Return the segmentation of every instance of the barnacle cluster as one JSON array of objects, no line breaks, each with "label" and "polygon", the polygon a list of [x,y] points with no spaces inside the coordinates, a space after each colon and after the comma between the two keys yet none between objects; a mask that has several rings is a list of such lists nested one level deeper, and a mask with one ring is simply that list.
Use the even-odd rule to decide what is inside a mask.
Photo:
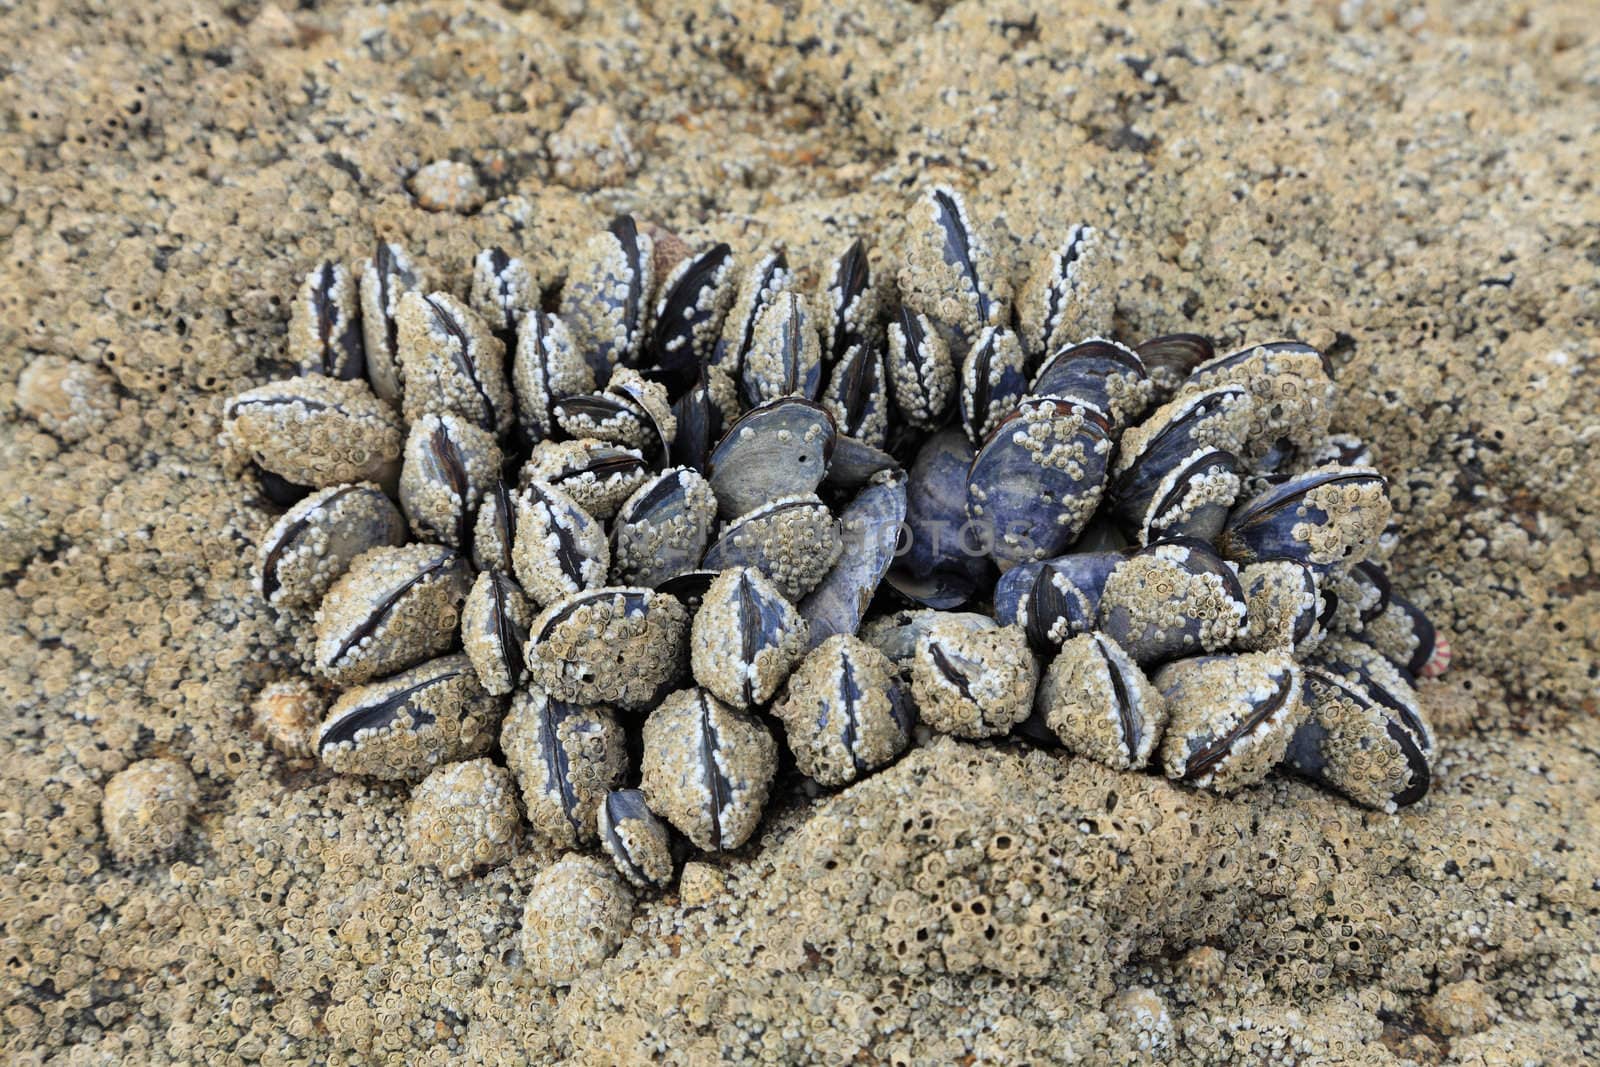
[{"label": "barnacle cluster", "polygon": [[259,541],[259,593],[293,623],[309,673],[343,690],[307,741],[305,682],[263,695],[264,730],[288,753],[311,749],[332,770],[417,783],[408,835],[417,859],[458,875],[509,855],[514,793],[533,832],[556,848],[598,847],[616,869],[574,857],[541,891],[570,908],[594,902],[583,934],[528,926],[525,949],[552,981],[567,981],[631,908],[631,890],[668,885],[687,851],[738,849],[788,777],[844,786],[895,759],[925,729],[976,739],[1018,736],[1130,770],[1156,765],[1172,779],[1229,793],[1281,768],[1389,811],[1426,792],[1433,739],[1410,682],[1442,668],[1449,651],[1418,609],[1392,592],[1380,564],[1396,541],[1386,485],[1360,441],[1328,432],[1335,391],[1326,359],[1307,345],[1281,340],[1218,356],[1204,337],[1181,333],[1130,347],[1108,338],[1113,290],[1105,247],[1093,227],[1077,226],[1017,284],[957,192],[939,186],[917,199],[902,218],[894,270],[854,241],[809,291],[778,249],[741,265],[725,243],[694,252],[673,236],[621,216],[581,250],[558,289],[501,248],[482,251],[464,293],[439,288],[399,245],[384,240],[357,270],[331,262],[310,272],[294,306],[289,346],[301,376],[248,390],[226,402],[224,442],[236,465],[286,510]]}]

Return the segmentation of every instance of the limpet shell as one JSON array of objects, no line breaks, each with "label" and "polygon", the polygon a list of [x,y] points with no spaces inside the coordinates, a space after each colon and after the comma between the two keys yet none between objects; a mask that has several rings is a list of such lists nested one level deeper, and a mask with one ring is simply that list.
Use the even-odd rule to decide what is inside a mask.
[{"label": "limpet shell", "polygon": [[533,981],[550,985],[568,985],[609,958],[628,935],[634,909],[633,895],[613,869],[593,856],[570,854],[537,874],[529,887],[523,910],[520,943],[523,964]]},{"label": "limpet shell", "polygon": [[415,863],[436,867],[445,877],[455,878],[511,860],[520,819],[514,795],[514,785],[508,772],[484,757],[436,767],[412,792],[407,810],[406,835],[408,853]]}]

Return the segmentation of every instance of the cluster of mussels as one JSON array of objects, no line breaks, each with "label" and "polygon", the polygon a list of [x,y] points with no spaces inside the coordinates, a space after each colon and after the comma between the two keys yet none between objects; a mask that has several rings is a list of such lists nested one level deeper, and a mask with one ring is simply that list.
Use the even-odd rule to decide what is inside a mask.
[{"label": "cluster of mussels", "polygon": [[1016,292],[956,192],[934,187],[907,211],[894,282],[877,281],[857,240],[806,293],[778,250],[741,269],[726,243],[699,252],[623,216],[585,245],[553,299],[519,259],[495,248],[478,255],[467,299],[434,289],[400,247],[384,241],[358,272],[330,262],[311,272],[292,310],[290,347],[301,376],[248,390],[225,403],[224,445],[287,510],[259,543],[258,589],[276,609],[307,621],[300,650],[313,673],[344,689],[317,732],[318,755],[333,770],[408,781],[499,745],[535,828],[561,846],[599,841],[634,885],[669,882],[683,837],[705,851],[739,847],[755,830],[782,762],[826,787],[848,783],[896,758],[921,726],[975,739],[1015,733],[1129,769],[1157,760],[1169,777],[1226,792],[1259,780],[1278,765],[1381,809],[1413,802],[1428,788],[1431,737],[1408,677],[1441,669],[1447,651],[1421,612],[1392,592],[1378,563],[1395,541],[1386,486],[1359,442],[1327,432],[1334,386],[1320,353],[1298,342],[1268,343],[1217,357],[1204,337],[1174,334],[1131,348],[1103,338],[1112,308],[1103,247],[1091,227],[1075,227]]}]

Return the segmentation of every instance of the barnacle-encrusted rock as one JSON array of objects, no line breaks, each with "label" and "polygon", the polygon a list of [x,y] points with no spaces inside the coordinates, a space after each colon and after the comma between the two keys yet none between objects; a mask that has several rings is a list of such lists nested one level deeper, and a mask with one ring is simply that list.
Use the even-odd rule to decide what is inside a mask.
[{"label": "barnacle-encrusted rock", "polygon": [[291,309],[288,346],[290,357],[304,374],[316,374],[339,379],[360,379],[365,373],[364,340],[361,329],[357,281],[348,268],[341,264],[326,262],[309,272]]},{"label": "barnacle-encrusted rock", "polygon": [[1228,794],[1261,781],[1282,758],[1290,739],[1304,715],[1301,668],[1286,653],[1249,653],[1193,657],[1167,664],[1152,679],[1168,704],[1168,724],[1159,750],[1163,767],[1168,777]]},{"label": "barnacle-encrusted rock", "polygon": [[466,563],[452,550],[435,544],[375,548],[359,556],[330,590],[317,611],[313,667],[317,672],[339,684],[359,683],[404,668],[448,649],[454,638],[459,608],[471,584]]},{"label": "barnacle-encrusted rock", "polygon": [[258,544],[255,575],[259,594],[274,607],[301,607],[319,602],[358,556],[375,547],[404,545],[407,533],[405,520],[386,494],[375,483],[337,485],[311,494],[280,517]]},{"label": "barnacle-encrusted rock", "polygon": [[390,406],[378,398],[364,381],[343,381],[319,375],[308,375],[264,384],[233,397],[223,405],[224,443],[270,472],[294,484],[320,488],[350,482],[371,481],[390,485],[398,472],[404,427]]},{"label": "barnacle-encrusted rock", "polygon": [[1225,649],[1236,637],[1246,618],[1246,602],[1236,574],[1201,542],[1176,541],[1156,544],[1119,563],[1106,580],[1098,608],[1098,625],[1144,667],[1178,657]]},{"label": "barnacle-encrusted rock", "polygon": [[759,823],[777,767],[777,745],[767,727],[751,715],[728,706],[700,688],[688,688],[669,695],[646,719],[643,732],[642,790],[650,806],[701,849],[711,851],[737,848],[749,838]]},{"label": "barnacle-encrusted rock", "polygon": [[636,788],[609,792],[597,812],[597,827],[601,846],[625,879],[636,888],[662,888],[671,883],[674,866],[672,835],[666,824],[650,810],[641,791]]},{"label": "barnacle-encrusted rock", "polygon": [[308,679],[298,677],[268,684],[261,690],[252,706],[253,726],[279,753],[292,758],[306,758],[315,755],[317,733],[328,701]]},{"label": "barnacle-encrusted rock", "polygon": [[1165,701],[1135,662],[1109,636],[1096,632],[1079,635],[1065,642],[1040,681],[1035,704],[1066,749],[1122,770],[1146,766],[1167,724]]},{"label": "barnacle-encrusted rock", "polygon": [[170,855],[181,842],[188,820],[199,798],[196,780],[186,765],[168,757],[135,761],[111,777],[105,786],[101,806],[102,821],[112,853],[123,863],[137,864]]},{"label": "barnacle-encrusted rock", "polygon": [[610,550],[603,526],[566,493],[546,483],[532,481],[518,494],[514,507],[515,538],[512,547],[512,565],[518,580],[533,603],[546,606],[560,598],[604,585],[610,566]]},{"label": "barnacle-encrusted rock", "polygon": [[490,745],[503,702],[483,689],[466,655],[447,655],[376,682],[348,690],[334,703],[317,736],[319,757],[331,770],[386,779],[419,780],[438,764],[477,755]]},{"label": "barnacle-encrusted rock", "polygon": [[596,520],[605,521],[614,516],[620,505],[650,477],[651,471],[640,452],[592,439],[580,439],[572,441],[543,441],[535,446],[519,477],[522,487],[538,480],[564,491]]},{"label": "barnacle-encrusted rock", "polygon": [[716,521],[717,501],[711,486],[701,474],[686,466],[665,470],[638,488],[619,508],[612,529],[612,576],[617,582],[654,588],[667,579],[695,568],[702,559]]},{"label": "barnacle-encrusted rock", "polygon": [[623,732],[611,710],[602,706],[582,706],[551,699],[537,689],[523,688],[513,698],[499,736],[507,763],[520,784],[529,822],[546,839],[557,845],[574,846],[593,840],[596,832],[596,808],[607,792],[619,784],[627,766]]},{"label": "barnacle-encrusted rock", "polygon": [[109,374],[94,364],[52,356],[41,356],[27,363],[17,381],[16,401],[20,409],[46,430],[65,442],[72,443],[88,437],[105,425],[117,412],[117,400],[114,381]]},{"label": "barnacle-encrusted rock", "polygon": [[954,614],[933,622],[917,639],[910,667],[912,690],[920,720],[933,729],[971,739],[1002,735],[1030,714],[1040,671],[1023,630],[1016,626],[1000,626],[973,614]]},{"label": "barnacle-encrusted rock", "polygon": [[443,292],[424,293],[413,291],[402,296],[398,309],[398,356],[404,379],[403,410],[406,419],[412,423],[429,413],[453,413],[495,434],[506,432],[514,415],[509,387],[506,380],[504,345],[479,315],[455,297]]},{"label": "barnacle-encrusted rock", "polygon": [[553,602],[534,620],[525,652],[530,680],[554,699],[581,704],[613,704],[629,710],[643,708],[681,677],[688,626],[687,610],[676,598],[639,587],[608,587],[575,594]]},{"label": "barnacle-encrusted rock", "polygon": [[503,572],[484,571],[479,573],[463,604],[461,616],[462,645],[486,691],[497,696],[510,693],[521,681],[525,672],[523,653],[534,611],[515,581]]},{"label": "barnacle-encrusted rock", "polygon": [[484,757],[441,766],[430,773],[412,792],[406,820],[406,842],[413,862],[437,867],[446,877],[459,877],[480,868],[500,865],[512,857],[519,818],[510,774]]},{"label": "barnacle-encrusted rock", "polygon": [[777,498],[729,523],[706,554],[701,566],[712,571],[751,565],[773,580],[788,599],[796,602],[818,585],[840,558],[844,548],[840,529],[826,506],[814,495]]},{"label": "barnacle-encrusted rock", "polygon": [[427,413],[412,423],[407,437],[399,486],[400,502],[412,529],[418,537],[464,551],[470,547],[472,523],[481,500],[498,480],[503,457],[493,435],[457,415]]},{"label": "barnacle-encrusted rock", "polygon": [[524,965],[534,981],[554,985],[567,985],[609,957],[626,937],[634,910],[633,895],[613,869],[595,857],[571,853],[539,873],[532,882],[524,904],[520,942]]},{"label": "barnacle-encrusted rock", "polygon": [[908,744],[913,715],[902,693],[893,664],[881,651],[856,636],[839,634],[829,638],[812,650],[788,680],[787,689],[770,711],[784,726],[786,740],[800,771],[825,786],[844,785],[892,761]]},{"label": "barnacle-encrusted rock", "polygon": [[690,641],[691,666],[696,682],[727,704],[743,708],[769,701],[808,648],[809,629],[806,622],[773,582],[751,567],[727,569],[710,585],[692,622]]}]

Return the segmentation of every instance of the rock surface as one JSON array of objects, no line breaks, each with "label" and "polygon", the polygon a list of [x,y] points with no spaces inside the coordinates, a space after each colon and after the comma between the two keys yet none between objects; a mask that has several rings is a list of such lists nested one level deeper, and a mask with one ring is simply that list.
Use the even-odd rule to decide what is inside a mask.
[{"label": "rock surface", "polygon": [[[0,152],[0,769],[0,1058],[7,1062],[522,1063],[708,1062],[722,1056],[789,1062],[1124,1062],[1145,1049],[1185,1062],[1499,1063],[1594,1061],[1600,939],[1600,728],[1595,665],[1600,646],[1596,336],[1600,39],[1589,3],[1291,3],[1265,14],[1102,0],[1034,13],[1021,3],[476,3],[298,8],[157,0],[111,20],[82,5],[7,5],[0,32],[30,45],[8,59]],[[1328,350],[1342,388],[1333,428],[1368,436],[1406,527],[1392,576],[1451,636],[1454,668],[1421,688],[1440,737],[1434,792],[1418,807],[1383,817],[1282,779],[1228,800],[1045,752],[941,740],[855,787],[781,810],[740,853],[698,861],[679,893],[643,900],[617,955],[565,991],[528,984],[518,945],[529,886],[557,857],[534,840],[480,878],[445,879],[407,857],[405,788],[306,769],[251,728],[256,694],[295,671],[294,636],[250,590],[254,543],[278,510],[219,460],[221,398],[284,373],[289,300],[314,262],[360,260],[382,234],[463,287],[479,247],[514,248],[547,280],[614,211],[625,208],[700,247],[716,236],[744,253],[779,239],[812,279],[853,233],[888,236],[912,189],[948,180],[1034,255],[1082,220],[1097,226],[1117,272],[1116,332],[1132,339],[1188,328],[1231,343],[1294,335]],[[113,774],[147,758],[180,760],[198,780],[197,805],[175,854],[140,866],[115,862],[100,813]],[[437,159],[469,166],[484,202],[469,215],[425,210],[408,179]]]}]

